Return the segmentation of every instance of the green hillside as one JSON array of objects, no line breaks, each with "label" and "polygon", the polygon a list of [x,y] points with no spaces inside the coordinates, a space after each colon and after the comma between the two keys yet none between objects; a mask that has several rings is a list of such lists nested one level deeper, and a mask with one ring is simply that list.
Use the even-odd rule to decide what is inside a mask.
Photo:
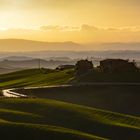
[{"label": "green hillside", "polygon": [[74,70],[67,70],[61,71],[45,69],[40,69],[42,70],[36,69],[27,69],[29,70],[24,70],[7,74],[0,75],[0,88],[24,87],[37,86],[57,85],[58,85],[70,83],[73,84],[81,83],[85,83],[108,82],[126,82],[133,83],[131,82],[139,83],[140,81],[140,72],[130,73],[103,73],[95,71],[93,71],[91,72],[77,77],[74,73]]},{"label": "green hillside", "polygon": [[41,86],[54,85],[58,85],[70,83],[72,84],[83,83],[87,83],[106,82],[126,82],[133,83],[131,82],[139,83],[140,81],[140,72],[132,73],[103,73],[95,71],[89,72],[91,73],[84,74],[80,76],[75,76],[74,71],[75,70],[67,70],[61,71],[45,69],[40,69],[42,70],[36,69],[27,69],[29,70],[24,70],[7,74],[0,75],[0,88],[4,88],[21,87]]},{"label": "green hillside", "polygon": [[[123,102],[124,109],[128,109],[127,103],[134,95],[138,99],[134,101],[136,105],[136,103],[139,99],[137,95],[139,91],[139,87],[135,88],[127,87],[126,89],[121,87],[105,86],[93,86],[89,89],[86,85],[86,89],[80,86],[77,88],[73,87],[72,86],[70,90],[68,87],[62,88],[52,88],[52,91],[48,91],[51,95],[49,96],[55,96],[54,100],[52,99],[47,99],[50,98],[41,94],[47,93],[39,89],[39,90],[36,89],[34,93],[44,99],[37,98],[33,99],[12,99],[0,98],[0,132],[1,138],[8,140],[15,139],[25,140],[30,139],[38,140],[39,139],[44,140],[48,139],[49,140],[101,140],[105,139],[118,140],[139,140],[140,136],[140,118],[133,116],[114,112],[115,108],[111,111],[106,111],[112,109],[108,108],[102,108],[107,102],[111,105],[115,100]],[[31,70],[26,70],[12,73],[8,74],[0,75],[0,88],[2,89],[20,87],[25,87],[53,85],[57,85],[66,84],[72,81],[81,82],[89,82],[89,76],[83,80],[84,75],[75,80],[74,71],[70,70],[61,71],[42,69],[43,70],[35,69],[29,69]],[[96,106],[101,100],[102,102],[102,106]],[[121,91],[118,96],[114,96],[116,94]],[[133,104],[131,108],[134,108]],[[135,109],[138,111],[138,107]],[[135,93],[132,95],[131,93]]]},{"label": "green hillside", "polygon": [[[80,132],[81,131],[78,131],[55,126],[45,125],[36,124],[18,123],[6,122],[2,120],[0,123],[1,137],[6,139],[14,139],[12,140],[16,139],[14,138],[22,140],[29,139],[40,140],[38,139],[44,140],[48,139],[55,140],[61,139],[62,140],[81,140],[106,140],[103,138],[92,135]],[[8,131],[8,136],[7,134]]]},{"label": "green hillside", "polygon": [[[42,99],[2,99],[0,103],[0,126],[1,136],[4,136],[5,139],[11,138],[13,139],[14,137],[22,139],[39,139],[37,138],[56,140],[60,139],[63,140],[93,140],[106,138],[107,139],[116,139],[135,140],[140,137],[140,118],[121,114],[111,112],[94,108],[63,102],[58,101],[54,100]],[[7,134],[8,131],[8,136]]]},{"label": "green hillside", "polygon": [[28,70],[24,70],[12,73],[0,75],[0,87],[3,88],[19,87],[30,86],[37,86],[52,85],[56,85],[65,84],[69,82],[73,77],[73,70],[69,70],[61,71],[52,70],[42,69],[43,70],[35,69],[30,69]]},{"label": "green hillside", "polygon": [[16,92],[30,96],[34,96],[38,98],[46,98],[53,99],[66,102],[93,107],[99,108],[107,110],[110,110],[114,112],[118,112],[126,114],[130,114],[136,116],[140,116],[140,108],[139,110],[140,104],[139,100],[140,98],[140,86],[138,85],[112,85],[75,85],[75,86],[55,87],[44,88],[26,89],[17,89]]}]

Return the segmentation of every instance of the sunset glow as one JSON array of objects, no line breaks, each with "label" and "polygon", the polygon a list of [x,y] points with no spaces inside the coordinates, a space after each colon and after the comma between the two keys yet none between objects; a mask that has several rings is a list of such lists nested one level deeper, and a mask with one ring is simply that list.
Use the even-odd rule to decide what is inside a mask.
[{"label": "sunset glow", "polygon": [[51,42],[73,41],[80,43],[103,42],[139,42],[140,36],[140,20],[139,16],[140,2],[139,0],[128,0],[126,1],[116,0],[59,0],[61,1],[55,0],[39,0],[41,1],[35,0],[0,0],[0,16],[1,20],[0,25],[0,39],[7,38],[15,38],[44,41]]}]

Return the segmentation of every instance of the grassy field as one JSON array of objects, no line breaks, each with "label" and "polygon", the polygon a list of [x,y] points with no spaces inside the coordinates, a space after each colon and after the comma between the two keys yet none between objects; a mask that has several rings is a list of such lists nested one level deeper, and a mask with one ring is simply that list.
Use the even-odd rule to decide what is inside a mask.
[{"label": "grassy field", "polygon": [[[34,95],[40,98],[30,99],[12,99],[0,98],[0,132],[1,138],[8,140],[9,139],[17,139],[24,140],[30,139],[39,140],[37,139],[46,140],[102,140],[106,139],[117,140],[139,140],[140,136],[140,131],[139,104],[140,90],[139,86],[75,86],[71,87],[63,87],[43,89],[29,90],[21,90],[18,92],[23,92],[26,94]],[[33,69],[31,70],[26,70],[3,75],[0,75],[0,88],[2,89],[20,87],[40,86],[53,85],[67,84],[71,81],[79,81],[79,79],[75,79],[74,75],[73,70],[58,71],[54,70],[45,70],[41,71],[37,69]],[[89,82],[86,79],[84,82]],[[81,79],[80,82],[83,82]],[[121,113],[114,113],[119,112]]]},{"label": "grassy field", "polygon": [[63,114],[59,115],[58,116],[59,109],[57,110],[58,105],[62,106],[61,105],[61,103],[58,103],[54,101],[44,100],[32,100],[30,99],[26,100],[18,99],[20,100],[13,99],[9,100],[5,99],[3,99],[0,104],[1,109],[0,110],[0,125],[1,137],[7,140],[8,139],[29,139],[36,139],[34,140],[42,139],[59,140],[57,139],[66,140],[72,140],[70,139],[77,140],[102,140],[103,138],[98,137],[91,134],[85,133],[77,130],[71,129],[74,127],[69,128],[65,128],[65,124],[63,123],[62,122],[62,126],[57,124],[61,122],[60,117],[64,117],[65,109],[62,107],[60,107],[60,111],[62,109]]},{"label": "grassy field", "polygon": [[18,139],[30,139],[28,138],[34,139],[43,138],[41,139],[59,140],[57,139],[66,140],[83,140],[114,139],[135,140],[140,137],[140,118],[131,116],[98,109],[90,107],[62,102],[54,100],[44,99],[2,99],[0,103],[0,126],[1,136],[4,136],[5,139],[10,138],[16,137]]},{"label": "grassy field", "polygon": [[140,72],[132,73],[106,73],[96,72],[94,71],[84,75],[77,77],[75,76],[74,71],[75,70],[68,70],[60,71],[54,70],[40,69],[42,70],[36,69],[31,69],[27,70],[24,70],[7,74],[0,75],[0,88],[24,87],[37,86],[56,85],[66,84],[69,83],[73,84],[91,82],[128,82],[132,83],[133,82],[140,83]]},{"label": "grassy field", "polygon": [[37,86],[52,85],[56,85],[65,84],[69,82],[73,77],[73,70],[58,71],[54,70],[50,70],[44,69],[45,70],[33,69],[28,69],[30,70],[25,70],[12,73],[0,75],[0,88],[4,88],[21,87]]},{"label": "grassy field", "polygon": [[140,104],[139,100],[140,98],[140,86],[138,85],[133,86],[127,85],[123,86],[101,85],[93,85],[95,86],[86,85],[84,86],[80,85],[81,86],[60,87],[47,88],[29,89],[20,89],[15,91],[17,92],[28,95],[29,96],[34,96],[40,98],[45,98],[54,99],[60,101],[82,105],[99,108],[112,111],[121,113],[134,115],[136,116],[140,116],[140,108],[139,110]]}]

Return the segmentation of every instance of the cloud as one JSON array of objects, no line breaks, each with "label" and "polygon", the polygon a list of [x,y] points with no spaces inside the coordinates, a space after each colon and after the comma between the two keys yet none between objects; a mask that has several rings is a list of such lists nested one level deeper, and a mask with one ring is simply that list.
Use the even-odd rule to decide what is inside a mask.
[{"label": "cloud", "polygon": [[80,26],[75,26],[63,25],[65,26],[57,25],[44,25],[37,27],[22,29],[24,28],[11,28],[6,30],[10,31],[14,31],[12,30],[17,31],[48,31],[53,32],[55,31],[64,32],[75,31],[73,32],[77,31],[86,32],[86,31],[88,32],[90,31],[91,33],[96,31],[97,32],[140,32],[140,26],[132,26],[116,27],[98,27],[93,25],[83,24]]},{"label": "cloud", "polygon": [[99,27],[92,25],[85,24],[81,25],[80,29],[81,27],[81,31],[86,31],[95,32],[93,31],[100,32],[139,32],[140,30],[140,26],[130,26],[116,27]]},{"label": "cloud", "polygon": [[96,31],[100,28],[86,24],[84,24],[81,26],[81,30],[84,31]]},{"label": "cloud", "polygon": [[25,29],[20,28],[18,29],[9,29],[0,31],[0,38],[12,38],[27,39],[43,41],[50,41],[54,42],[65,41],[84,42],[139,42],[140,34],[140,26],[126,27],[97,27],[93,25],[84,24],[80,26],[69,26],[49,25],[44,25],[37,27]]},{"label": "cloud", "polygon": [[49,25],[45,26],[41,26],[40,29],[44,31],[73,31],[78,30],[81,28],[74,26],[66,26],[52,25]]},{"label": "cloud", "polygon": [[140,26],[128,26],[124,27],[110,27],[104,28],[104,30],[112,32],[139,32],[140,30]]},{"label": "cloud", "polygon": [[46,31],[53,32],[73,32],[71,31],[76,32],[76,31],[79,32],[90,32],[90,33],[94,32],[92,33],[97,32],[125,32],[123,33],[128,32],[140,32],[140,26],[130,26],[126,27],[128,26],[122,27],[99,27],[91,25],[85,24],[80,25],[82,26],[70,26],[66,25],[62,26],[58,25],[44,25],[37,27],[30,28],[26,29],[20,28],[11,28],[6,30],[11,31],[15,31],[19,32],[22,31],[20,32],[27,31],[25,32],[34,31],[41,31],[48,32]]},{"label": "cloud", "polygon": [[99,27],[91,25],[85,24],[84,23],[81,27],[81,31],[92,31],[90,32],[96,31],[100,32],[104,31],[105,32],[139,32],[140,30],[140,26],[130,26],[116,27]]}]

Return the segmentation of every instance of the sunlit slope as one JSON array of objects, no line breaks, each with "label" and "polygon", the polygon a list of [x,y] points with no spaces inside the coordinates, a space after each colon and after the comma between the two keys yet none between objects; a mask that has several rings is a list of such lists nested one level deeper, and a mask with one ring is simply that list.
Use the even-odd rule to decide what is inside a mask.
[{"label": "sunlit slope", "polygon": [[[7,137],[11,136],[12,137],[16,136],[25,139],[21,135],[31,138],[33,135],[33,138],[52,138],[52,140],[58,139],[65,140],[71,140],[69,139],[78,140],[84,140],[101,139],[94,136],[98,136],[103,138],[114,139],[118,139],[137,140],[140,136],[140,118],[121,114],[111,112],[89,107],[73,104],[58,101],[54,100],[42,99],[3,99],[0,103],[0,120],[1,118],[0,124],[1,134]],[[5,135],[8,130],[9,136]],[[16,132],[16,134],[13,133]]]},{"label": "sunlit slope", "polygon": [[15,87],[32,86],[39,86],[50,85],[54,85],[65,84],[71,80],[73,76],[73,71],[71,70],[59,71],[53,70],[41,69],[43,70],[35,69],[28,69],[30,70],[25,70],[12,73],[0,75],[0,87],[11,88],[11,87]]}]

